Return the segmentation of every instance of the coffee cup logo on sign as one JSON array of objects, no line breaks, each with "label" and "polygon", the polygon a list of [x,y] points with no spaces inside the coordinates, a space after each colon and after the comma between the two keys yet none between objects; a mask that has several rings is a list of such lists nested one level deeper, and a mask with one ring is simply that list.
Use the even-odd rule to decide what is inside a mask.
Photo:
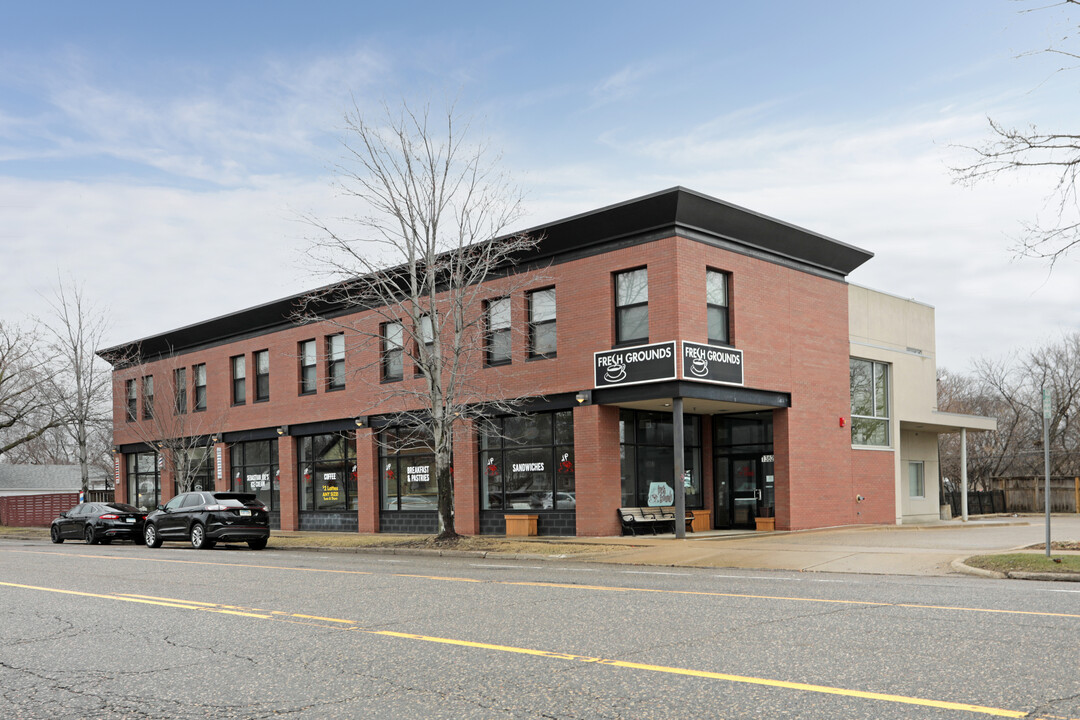
[{"label": "coffee cup logo on sign", "polygon": [[698,377],[706,377],[709,373],[709,368],[705,358],[700,356],[693,359],[690,370],[692,374]]},{"label": "coffee cup logo on sign", "polygon": [[605,371],[604,378],[607,381],[612,383],[619,382],[626,378],[626,366],[620,363],[616,363],[608,366]]}]

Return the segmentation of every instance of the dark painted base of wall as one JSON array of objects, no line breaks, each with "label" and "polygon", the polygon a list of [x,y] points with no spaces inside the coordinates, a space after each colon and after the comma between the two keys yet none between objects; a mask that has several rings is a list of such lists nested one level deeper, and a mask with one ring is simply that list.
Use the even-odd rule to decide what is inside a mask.
[{"label": "dark painted base of wall", "polygon": [[281,527],[280,522],[280,511],[268,511],[270,526],[272,530],[280,530]]},{"label": "dark painted base of wall", "polygon": [[433,511],[422,512],[394,511],[380,513],[380,532],[387,533],[421,534],[432,535],[436,534],[438,530],[438,522],[437,513]]},{"label": "dark painted base of wall", "polygon": [[[576,512],[537,512],[537,536],[576,536]],[[480,535],[506,535],[505,511],[482,511],[480,517]]]},{"label": "dark painted base of wall", "polygon": [[299,530],[306,531],[347,532],[358,533],[358,517],[356,511],[333,512],[301,511],[299,515]]}]

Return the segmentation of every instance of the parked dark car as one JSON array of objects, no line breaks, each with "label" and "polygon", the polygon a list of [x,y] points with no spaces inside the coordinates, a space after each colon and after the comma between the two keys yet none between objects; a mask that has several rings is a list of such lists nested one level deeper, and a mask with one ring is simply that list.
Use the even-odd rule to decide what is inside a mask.
[{"label": "parked dark car", "polygon": [[115,539],[130,540],[138,544],[142,544],[145,514],[135,507],[124,503],[101,503],[92,502],[79,504],[51,522],[50,536],[53,543],[63,543],[66,539],[81,540],[87,544],[108,544]]},{"label": "parked dark car", "polygon": [[219,542],[246,542],[251,549],[260,550],[266,546],[270,534],[269,515],[265,506],[253,493],[219,492],[183,492],[157,508],[146,517],[143,530],[143,538],[148,547],[157,548],[166,540],[188,541],[196,549],[212,548]]}]

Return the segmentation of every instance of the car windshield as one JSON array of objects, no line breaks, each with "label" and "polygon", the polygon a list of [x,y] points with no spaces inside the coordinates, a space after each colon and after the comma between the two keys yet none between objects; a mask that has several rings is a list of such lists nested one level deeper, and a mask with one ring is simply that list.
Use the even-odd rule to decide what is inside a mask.
[{"label": "car windshield", "polygon": [[130,513],[139,513],[140,511],[134,506],[122,503],[106,503],[107,508],[121,512]]}]

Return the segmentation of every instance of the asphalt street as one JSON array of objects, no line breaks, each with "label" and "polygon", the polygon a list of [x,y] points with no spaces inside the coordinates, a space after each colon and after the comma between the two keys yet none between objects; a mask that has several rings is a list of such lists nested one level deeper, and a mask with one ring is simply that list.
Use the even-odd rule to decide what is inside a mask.
[{"label": "asphalt street", "polygon": [[706,568],[670,568],[453,558],[306,553],[174,547],[51,545],[47,542],[10,541],[0,544],[0,714],[2,718],[761,718],[939,718],[1022,717],[1080,720],[1080,589],[1071,584],[989,580],[973,577],[879,576]]}]

